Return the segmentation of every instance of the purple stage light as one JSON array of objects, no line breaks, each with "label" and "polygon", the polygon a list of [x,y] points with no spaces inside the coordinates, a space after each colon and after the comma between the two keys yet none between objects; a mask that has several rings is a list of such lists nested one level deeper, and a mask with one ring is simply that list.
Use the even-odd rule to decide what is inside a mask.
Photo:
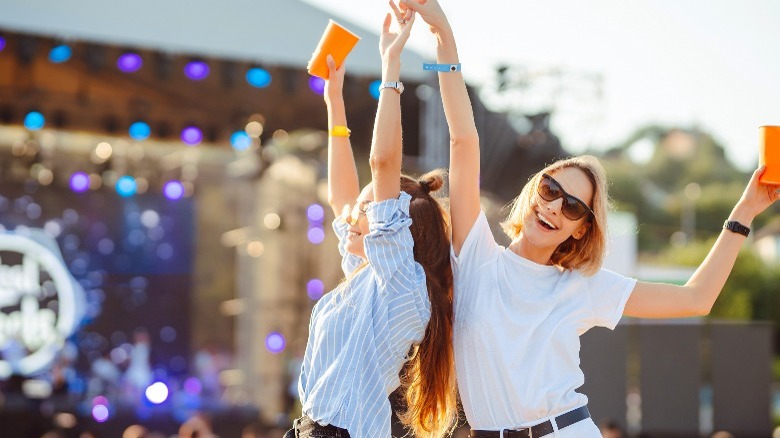
[{"label": "purple stage light", "polygon": [[307,235],[308,240],[313,244],[319,244],[324,241],[325,235],[323,228],[317,226],[309,228]]},{"label": "purple stage light", "polygon": [[4,37],[0,36],[0,52],[2,52],[6,46],[6,41]]},{"label": "purple stage light", "polygon": [[319,204],[314,203],[310,205],[307,209],[307,217],[310,222],[318,224],[322,223],[324,216],[324,211],[323,207]]},{"label": "purple stage light", "polygon": [[93,398],[92,403],[93,407],[98,405],[102,405],[106,406],[110,405],[108,399],[104,396],[97,396]]},{"label": "purple stage light", "polygon": [[117,68],[123,72],[128,73],[136,72],[142,67],[143,63],[141,56],[136,53],[128,52],[120,56],[117,61]]},{"label": "purple stage light", "polygon": [[181,133],[181,139],[185,144],[192,145],[197,145],[202,141],[203,137],[202,131],[198,128],[194,126],[190,126],[183,129]]},{"label": "purple stage light", "polygon": [[197,395],[201,393],[202,389],[202,385],[199,379],[195,377],[189,377],[184,381],[183,386],[184,390],[189,394],[193,395]]},{"label": "purple stage light", "polygon": [[164,184],[163,193],[166,198],[170,200],[176,200],[181,199],[184,195],[185,191],[184,187],[182,183],[176,180],[170,180]]},{"label": "purple stage light", "polygon": [[315,301],[320,299],[324,293],[324,283],[319,279],[316,278],[311,280],[307,284],[307,294],[311,300]]},{"label": "purple stage light", "polygon": [[109,416],[109,411],[106,405],[98,404],[93,407],[91,412],[94,419],[97,423],[102,423],[108,420]]},{"label": "purple stage light", "polygon": [[265,344],[268,351],[274,354],[280,353],[284,350],[286,343],[285,339],[280,333],[276,332],[270,332],[266,338]]},{"label": "purple stage light", "polygon": [[209,76],[210,70],[208,64],[202,61],[190,61],[184,68],[184,72],[187,77],[192,80],[200,80],[204,79]]},{"label": "purple stage light", "polygon": [[146,389],[145,393],[146,397],[151,403],[156,404],[160,404],[164,402],[168,397],[169,393],[168,387],[164,383],[160,382],[155,382]]},{"label": "purple stage light", "polygon": [[70,180],[70,187],[72,191],[79,193],[83,193],[89,189],[89,177],[86,173],[82,172],[76,172],[71,175]]},{"label": "purple stage light", "polygon": [[325,80],[319,77],[311,76],[309,79],[309,86],[312,91],[321,96],[324,92]]}]

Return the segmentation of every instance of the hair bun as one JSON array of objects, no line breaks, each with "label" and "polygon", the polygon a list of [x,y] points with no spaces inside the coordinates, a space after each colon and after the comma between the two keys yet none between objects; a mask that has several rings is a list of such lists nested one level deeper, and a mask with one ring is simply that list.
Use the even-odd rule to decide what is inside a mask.
[{"label": "hair bun", "polygon": [[444,181],[446,176],[446,172],[441,169],[436,169],[425,174],[418,178],[418,181],[423,190],[427,193],[435,192],[441,189],[444,184]]}]

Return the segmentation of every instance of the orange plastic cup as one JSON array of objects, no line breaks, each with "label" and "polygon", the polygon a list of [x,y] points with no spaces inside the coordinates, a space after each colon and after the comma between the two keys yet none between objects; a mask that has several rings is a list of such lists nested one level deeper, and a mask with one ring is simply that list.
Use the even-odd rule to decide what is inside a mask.
[{"label": "orange plastic cup", "polygon": [[359,40],[358,36],[332,20],[330,20],[322,37],[309,62],[307,68],[309,74],[320,77],[328,80],[329,72],[326,61],[326,57],[329,53],[333,58],[337,67],[340,67],[349,53]]},{"label": "orange plastic cup", "polygon": [[759,142],[760,146],[759,161],[759,166],[764,165],[767,167],[760,178],[760,182],[768,184],[773,184],[780,185],[780,126],[761,126],[759,129]]}]

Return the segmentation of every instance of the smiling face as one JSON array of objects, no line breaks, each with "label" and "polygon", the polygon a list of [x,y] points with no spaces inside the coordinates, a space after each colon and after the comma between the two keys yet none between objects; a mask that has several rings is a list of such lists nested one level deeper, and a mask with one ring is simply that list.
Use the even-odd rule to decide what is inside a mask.
[{"label": "smiling face", "polygon": [[345,206],[345,210],[342,215],[349,225],[347,238],[345,248],[347,252],[360,257],[366,259],[364,247],[364,237],[369,231],[368,220],[365,213],[365,210],[369,203],[373,201],[373,188],[372,184],[368,184],[361,192],[353,206]]},{"label": "smiling face", "polygon": [[[594,189],[590,180],[584,171],[576,167],[565,167],[549,172],[550,179],[542,177],[539,183],[545,185],[542,191],[547,198],[558,197],[549,201],[544,199],[539,193],[539,186],[535,187],[531,202],[523,220],[522,241],[525,254],[521,254],[535,261],[547,263],[550,256],[560,244],[571,238],[580,239],[585,235],[590,225],[591,212],[587,211],[579,219],[573,220],[569,217],[577,217],[572,213],[578,209],[576,198],[590,207],[592,203]],[[568,203],[568,208],[563,204]]]}]

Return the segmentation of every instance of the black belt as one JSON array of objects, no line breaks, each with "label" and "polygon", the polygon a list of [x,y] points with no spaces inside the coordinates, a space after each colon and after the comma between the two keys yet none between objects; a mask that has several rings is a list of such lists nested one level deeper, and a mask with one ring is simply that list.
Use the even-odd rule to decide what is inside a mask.
[{"label": "black belt", "polygon": [[[474,438],[490,438],[494,437],[509,438],[538,438],[554,433],[554,429],[551,421],[548,420],[544,422],[528,428],[516,429],[505,429],[497,431],[471,430],[469,437]],[[589,418],[590,414],[586,406],[581,407],[557,416],[554,420],[559,430],[585,419]]]},{"label": "black belt", "polygon": [[294,420],[293,425],[294,437],[305,436],[312,436],[338,438],[350,438],[349,432],[345,429],[330,425],[323,426],[319,424],[306,415],[302,415],[301,418]]}]

